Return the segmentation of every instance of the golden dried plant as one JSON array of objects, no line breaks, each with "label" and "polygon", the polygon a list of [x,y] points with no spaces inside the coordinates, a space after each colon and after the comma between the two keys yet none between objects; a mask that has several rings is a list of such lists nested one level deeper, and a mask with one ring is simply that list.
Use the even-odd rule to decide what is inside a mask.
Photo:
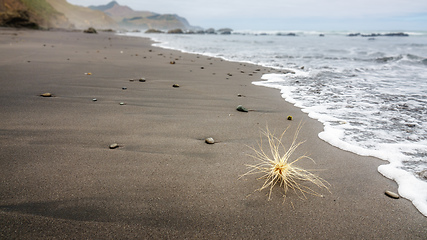
[{"label": "golden dried plant", "polygon": [[299,146],[306,141],[297,142],[297,138],[302,126],[300,122],[295,132],[292,142],[288,148],[283,144],[282,140],[290,126],[288,126],[282,134],[278,138],[267,127],[266,130],[261,133],[267,138],[269,147],[269,155],[263,149],[262,136],[260,141],[258,144],[259,150],[252,147],[256,155],[248,155],[259,161],[259,163],[254,165],[246,165],[251,170],[241,176],[242,177],[251,174],[264,174],[258,179],[265,179],[265,181],[261,188],[257,189],[257,190],[261,191],[269,187],[269,193],[268,198],[270,201],[272,192],[274,186],[279,185],[284,191],[284,200],[289,189],[293,190],[300,198],[307,198],[305,194],[309,194],[317,196],[323,196],[308,186],[303,184],[307,182],[313,184],[319,188],[324,188],[329,191],[329,183],[323,179],[299,167],[294,164],[303,159],[308,159],[314,162],[314,160],[305,154],[291,160],[292,155]]}]

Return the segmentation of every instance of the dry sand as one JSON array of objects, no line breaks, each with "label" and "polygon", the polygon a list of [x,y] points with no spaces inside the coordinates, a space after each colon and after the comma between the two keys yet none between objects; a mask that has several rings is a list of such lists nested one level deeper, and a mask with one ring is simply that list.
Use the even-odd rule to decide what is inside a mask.
[{"label": "dry sand", "polygon": [[[392,199],[384,195],[385,190],[397,191],[396,183],[378,174],[376,166],[385,163],[374,158],[363,157],[332,147],[317,137],[323,126],[283,100],[277,90],[251,85],[271,69],[155,48],[148,39],[125,37],[107,33],[93,35],[76,32],[19,31],[12,29],[0,29],[0,180],[0,239],[160,239],[173,238],[212,239],[427,239],[427,221],[407,199]],[[253,175],[237,179],[248,170],[245,165],[256,161],[246,155],[253,153],[249,146],[256,146],[260,138],[260,131],[267,126],[279,133],[291,124],[291,134],[301,120],[305,123],[300,135],[300,140],[307,140],[299,149],[297,154],[308,153],[317,162],[303,161],[298,165],[308,169],[322,169],[314,172],[329,182],[332,194],[319,188],[324,197],[309,196],[303,201],[290,191],[284,204],[280,188],[274,188],[272,200],[268,201],[268,191],[254,191],[264,183]],[[235,110],[239,104],[255,111],[244,113]],[[218,143],[210,145],[203,142],[206,137],[213,137]],[[51,92],[56,97],[44,98],[37,95]],[[121,146],[116,149],[108,149],[113,142]],[[288,115],[293,115],[293,121],[285,120]],[[146,82],[138,82],[141,77],[146,78]],[[180,88],[173,88],[172,84],[179,84]]]}]

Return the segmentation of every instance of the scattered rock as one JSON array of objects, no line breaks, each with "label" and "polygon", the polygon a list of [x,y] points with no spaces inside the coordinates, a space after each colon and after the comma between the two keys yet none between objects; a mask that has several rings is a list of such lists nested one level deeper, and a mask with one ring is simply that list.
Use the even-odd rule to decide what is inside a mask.
[{"label": "scattered rock", "polygon": [[293,117],[292,116],[288,116],[287,119],[287,120],[291,120],[289,121],[293,120]]},{"label": "scattered rock", "polygon": [[204,69],[204,67],[201,67],[201,69]]},{"label": "scattered rock", "polygon": [[237,106],[236,110],[242,112],[248,112],[248,109],[247,109],[241,105]]},{"label": "scattered rock", "polygon": [[114,143],[110,145],[109,146],[110,149],[115,149],[119,147],[120,146],[116,143]]},{"label": "scattered rock", "polygon": [[219,34],[226,35],[230,35],[231,33],[232,31],[233,33],[233,29],[229,28],[220,28],[222,29],[218,29],[217,31]]},{"label": "scattered rock", "polygon": [[387,190],[386,192],[385,190],[385,195],[386,195],[391,198],[397,199],[401,198],[400,197],[398,194]]},{"label": "scattered rock", "polygon": [[180,87],[179,84],[173,84],[174,89],[175,88],[179,88]]},{"label": "scattered rock", "polygon": [[232,74],[231,73],[227,73],[228,76],[232,76]]},{"label": "scattered rock", "polygon": [[146,82],[146,79],[145,78],[141,78],[140,77],[139,82]]},{"label": "scattered rock", "polygon": [[50,93],[44,93],[39,95],[42,97],[50,97],[54,96]]},{"label": "scattered rock", "polygon": [[122,87],[122,90],[127,90],[127,87]]},{"label": "scattered rock", "polygon": [[84,29],[84,33],[95,34],[97,34],[97,31],[93,28],[91,27],[89,28],[85,30]]},{"label": "scattered rock", "polygon": [[136,80],[132,79],[129,79],[130,82],[134,82]]},{"label": "scattered rock", "polygon": [[126,103],[122,102],[118,103],[121,105],[126,105]]},{"label": "scattered rock", "polygon": [[95,98],[93,98],[92,101],[97,101],[97,99]]},{"label": "scattered rock", "polygon": [[175,64],[177,62],[173,61],[170,61],[170,64]]},{"label": "scattered rock", "polygon": [[215,142],[213,138],[210,137],[205,139],[205,143],[210,144],[214,144]]},{"label": "scattered rock", "polygon": [[427,180],[427,170],[422,170],[424,171],[419,172],[419,176],[423,179]]},{"label": "scattered rock", "polygon": [[156,29],[149,29],[144,32],[146,33],[165,33],[163,31]]},{"label": "scattered rock", "polygon": [[285,74],[295,74],[295,72],[291,70],[283,70],[282,73]]},{"label": "scattered rock", "polygon": [[85,73],[85,75],[92,75],[92,73],[88,72],[90,73]]},{"label": "scattered rock", "polygon": [[171,34],[183,34],[184,33],[182,29],[173,29],[171,30],[170,30],[166,33]]}]

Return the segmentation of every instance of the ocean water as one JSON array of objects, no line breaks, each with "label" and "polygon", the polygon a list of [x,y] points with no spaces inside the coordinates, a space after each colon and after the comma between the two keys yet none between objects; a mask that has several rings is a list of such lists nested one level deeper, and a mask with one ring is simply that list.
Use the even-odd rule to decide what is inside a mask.
[{"label": "ocean water", "polygon": [[364,156],[374,156],[386,161],[377,170],[382,174],[398,183],[398,191],[401,196],[410,200],[423,215],[427,216],[427,32],[407,32],[410,37],[349,37],[347,32],[322,32],[324,37],[319,36],[320,32],[293,32],[298,36],[280,36],[275,32],[238,31],[231,35],[179,35],[130,33],[126,35],[149,37],[157,42],[155,46],[222,58],[226,60],[251,63],[267,67],[293,71],[286,74],[265,74],[254,85],[280,89],[283,98],[292,103],[310,116],[324,124],[324,131],[319,134],[320,138],[334,146]]}]

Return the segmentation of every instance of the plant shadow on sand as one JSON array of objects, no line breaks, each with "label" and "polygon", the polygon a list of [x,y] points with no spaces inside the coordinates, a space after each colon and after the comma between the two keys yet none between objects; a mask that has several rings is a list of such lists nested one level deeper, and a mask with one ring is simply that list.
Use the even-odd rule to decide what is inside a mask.
[{"label": "plant shadow on sand", "polygon": [[240,176],[240,178],[253,174],[262,174],[262,176],[257,179],[264,179],[263,185],[255,191],[261,191],[265,189],[269,189],[268,200],[271,200],[272,192],[275,186],[279,186],[283,191],[284,203],[289,190],[291,190],[301,199],[307,199],[307,194],[322,197],[324,196],[308,185],[313,185],[318,188],[325,188],[329,193],[329,183],[325,180],[306,170],[296,166],[295,164],[301,160],[308,159],[314,163],[314,160],[307,155],[303,155],[295,157],[292,156],[298,147],[306,141],[297,141],[298,135],[303,125],[301,122],[296,129],[291,143],[288,148],[283,142],[286,133],[289,129],[290,125],[286,128],[280,136],[277,136],[267,128],[262,133],[267,140],[268,144],[268,150],[264,150],[263,139],[261,135],[261,140],[258,144],[258,148],[250,147],[256,155],[248,155],[259,162],[256,164],[248,164],[246,165],[250,170],[246,173]]}]

